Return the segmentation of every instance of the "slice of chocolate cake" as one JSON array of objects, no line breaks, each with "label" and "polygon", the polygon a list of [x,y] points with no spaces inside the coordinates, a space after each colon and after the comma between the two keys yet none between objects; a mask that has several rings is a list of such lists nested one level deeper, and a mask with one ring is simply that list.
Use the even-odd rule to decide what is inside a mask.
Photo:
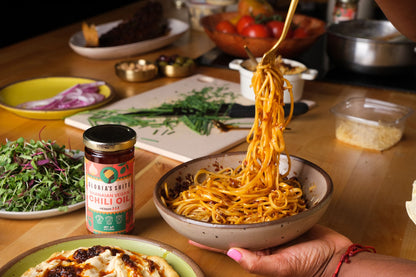
[{"label": "slice of chocolate cake", "polygon": [[99,46],[102,47],[115,46],[127,44],[155,38],[166,34],[169,30],[167,21],[163,13],[163,8],[160,2],[154,1],[143,1],[141,6],[131,18],[123,20],[120,24],[106,33],[102,34],[99,38]]}]

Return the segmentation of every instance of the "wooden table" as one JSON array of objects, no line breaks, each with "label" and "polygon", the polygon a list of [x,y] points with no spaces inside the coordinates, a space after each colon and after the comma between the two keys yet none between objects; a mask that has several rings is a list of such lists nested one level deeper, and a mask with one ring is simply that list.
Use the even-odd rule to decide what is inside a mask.
[{"label": "wooden table", "polygon": [[[321,166],[332,177],[335,188],[333,200],[327,212],[320,222],[348,236],[355,242],[374,246],[381,253],[416,260],[416,227],[406,213],[405,202],[411,199],[412,184],[416,176],[416,113],[409,117],[402,141],[391,149],[383,152],[370,151],[344,144],[336,139],[334,133],[334,121],[329,109],[337,103],[351,96],[366,96],[409,106],[416,110],[416,94],[312,81],[306,81],[304,98],[316,101],[317,106],[306,114],[293,119],[290,125],[291,130],[286,133],[286,142],[289,153],[306,159]],[[119,100],[176,81],[176,79],[160,78],[144,83],[126,83],[117,78],[113,70],[116,60],[91,60],[74,53],[68,46],[68,38],[81,28],[78,23],[0,50],[0,86],[24,79],[46,76],[78,76],[95,78],[107,81],[114,86]],[[161,176],[180,162],[138,149],[136,153],[136,185],[141,194],[136,196],[136,227],[133,234],[167,243],[183,251],[198,263],[207,276],[249,276],[234,261],[220,254],[202,250],[188,244],[186,238],[176,233],[161,219],[154,206],[151,198],[154,185]],[[54,240],[71,236],[88,234],[85,225],[84,209],[62,216],[42,219],[24,220],[0,219],[0,267],[12,258],[36,246]],[[0,139],[3,144],[6,139],[13,140],[22,137],[29,139],[51,139],[76,149],[83,149],[82,135],[83,131],[64,124],[63,120],[34,120],[21,117],[0,108]],[[214,46],[203,32],[191,31],[168,47],[140,56],[152,60],[162,53],[187,55],[196,58]],[[199,66],[198,73],[237,82],[239,78],[237,71]],[[89,20],[98,24],[120,18],[130,11],[130,6]],[[186,11],[171,8],[170,14],[186,20]],[[245,150],[247,145],[243,143],[231,150]]]}]

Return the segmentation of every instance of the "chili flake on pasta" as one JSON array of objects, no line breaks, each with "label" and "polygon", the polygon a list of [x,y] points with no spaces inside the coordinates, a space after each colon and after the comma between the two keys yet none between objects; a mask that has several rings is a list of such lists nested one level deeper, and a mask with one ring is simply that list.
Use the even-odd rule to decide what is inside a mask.
[{"label": "chili flake on pasta", "polygon": [[[211,172],[201,168],[194,177],[193,184],[176,196],[165,187],[163,200],[166,206],[176,213],[193,219],[212,223],[227,224],[247,224],[270,221],[297,214],[307,209],[300,184],[295,177],[288,178],[291,164],[289,156],[286,151],[283,133],[292,116],[293,110],[293,103],[292,86],[284,77],[277,67],[269,64],[264,65],[260,62],[252,79],[252,86],[256,96],[255,104],[256,112],[254,123],[247,137],[247,141],[249,144],[246,156],[241,165],[236,168],[225,168],[219,171]],[[283,97],[285,88],[289,91],[291,98],[291,107],[289,115],[285,118]],[[280,156],[284,152],[288,159],[288,170],[282,174],[279,170]]]}]

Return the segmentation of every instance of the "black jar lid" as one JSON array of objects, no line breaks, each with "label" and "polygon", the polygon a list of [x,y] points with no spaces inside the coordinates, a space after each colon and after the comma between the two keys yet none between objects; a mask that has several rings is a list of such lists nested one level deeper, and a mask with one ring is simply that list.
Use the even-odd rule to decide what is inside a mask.
[{"label": "black jar lid", "polygon": [[91,127],[84,132],[83,137],[85,147],[92,149],[92,150],[108,152],[124,150],[133,147],[136,142],[136,132],[131,128],[126,126],[114,124],[105,124]]}]

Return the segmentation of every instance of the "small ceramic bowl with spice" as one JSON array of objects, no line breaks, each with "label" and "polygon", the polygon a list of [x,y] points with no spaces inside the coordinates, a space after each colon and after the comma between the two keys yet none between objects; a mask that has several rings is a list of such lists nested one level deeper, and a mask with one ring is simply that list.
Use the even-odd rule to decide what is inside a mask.
[{"label": "small ceramic bowl with spice", "polygon": [[160,55],[156,62],[159,68],[159,71],[164,75],[168,77],[186,77],[192,75],[196,69],[196,65],[194,60],[188,57],[177,55],[173,55],[169,56],[165,55]]},{"label": "small ceramic bowl with spice", "polygon": [[158,67],[153,63],[149,61],[142,59],[137,60],[128,60],[119,62],[115,65],[115,69],[116,75],[120,78],[125,81],[132,82],[142,82],[150,80],[156,77],[158,73]]}]

